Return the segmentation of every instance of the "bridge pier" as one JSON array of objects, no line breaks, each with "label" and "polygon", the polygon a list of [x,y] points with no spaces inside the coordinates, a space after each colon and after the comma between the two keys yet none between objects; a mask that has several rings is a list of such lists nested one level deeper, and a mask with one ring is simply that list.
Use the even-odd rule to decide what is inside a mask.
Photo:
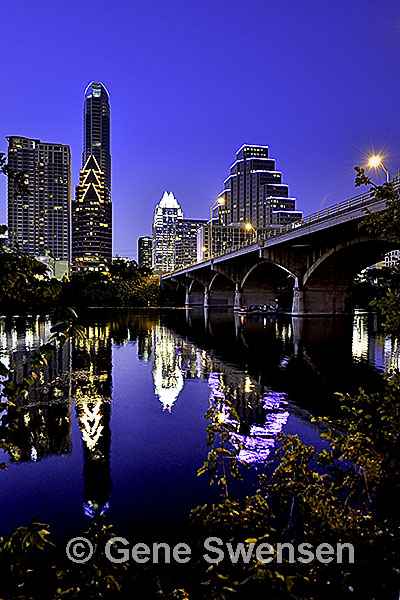
[{"label": "bridge pier", "polygon": [[242,291],[241,287],[239,283],[235,283],[235,287],[234,304],[234,308],[239,309],[242,307]]},{"label": "bridge pier", "polygon": [[296,286],[294,289],[292,309],[292,315],[300,316],[303,315],[339,315],[350,314],[352,311],[352,299],[347,286],[324,287],[320,286],[301,288]]},{"label": "bridge pier", "polygon": [[210,302],[209,291],[208,286],[205,286],[204,291],[204,299],[203,304],[204,308],[206,308],[210,307]]},{"label": "bridge pier", "polygon": [[188,284],[185,284],[185,307],[196,306],[202,306],[204,300],[202,286],[197,282],[193,281]]}]

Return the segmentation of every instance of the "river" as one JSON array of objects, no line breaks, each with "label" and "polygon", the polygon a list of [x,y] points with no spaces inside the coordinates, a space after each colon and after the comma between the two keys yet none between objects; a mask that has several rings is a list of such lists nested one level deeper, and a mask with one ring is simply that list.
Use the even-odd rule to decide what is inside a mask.
[{"label": "river", "polygon": [[[213,398],[230,398],[242,419],[237,432],[243,442],[242,456],[255,467],[235,490],[239,495],[255,489],[258,473],[273,456],[278,432],[297,434],[305,441],[323,448],[319,425],[310,421],[313,416],[334,414],[339,409],[334,391],[355,392],[360,386],[373,391],[382,385],[381,371],[399,368],[400,348],[398,341],[382,334],[375,316],[359,313],[348,319],[239,316],[230,311],[178,310],[150,311],[92,310],[80,316],[87,337],[69,341],[52,357],[39,382],[17,406],[9,409],[9,435],[12,442],[11,452],[0,459],[8,462],[8,471],[0,472],[0,535],[5,536],[19,526],[35,520],[50,524],[53,539],[63,543],[73,535],[79,535],[95,516],[103,513],[121,536],[154,539],[177,534],[185,525],[190,508],[218,498],[219,491],[204,476],[195,476],[207,453],[205,412]],[[40,317],[7,317],[0,320],[0,359],[19,378],[27,373],[29,354],[50,337],[51,321]]]}]

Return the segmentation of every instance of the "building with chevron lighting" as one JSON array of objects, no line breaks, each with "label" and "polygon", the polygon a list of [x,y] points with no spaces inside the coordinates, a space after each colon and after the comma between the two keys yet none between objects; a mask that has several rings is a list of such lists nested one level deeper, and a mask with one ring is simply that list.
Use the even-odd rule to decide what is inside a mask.
[{"label": "building with chevron lighting", "polygon": [[72,203],[72,259],[74,271],[105,271],[111,263],[112,251],[112,206],[109,200],[108,188],[105,184],[105,175],[94,156],[90,155],[80,173],[80,182],[76,189],[75,199]]}]

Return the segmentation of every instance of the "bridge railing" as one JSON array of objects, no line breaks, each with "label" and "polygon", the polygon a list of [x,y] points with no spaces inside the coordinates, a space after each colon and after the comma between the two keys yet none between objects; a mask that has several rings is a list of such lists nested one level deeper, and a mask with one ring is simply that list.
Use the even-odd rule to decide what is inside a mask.
[{"label": "bridge railing", "polygon": [[[371,203],[375,200],[375,192],[373,190],[347,199],[341,202],[322,209],[304,217],[294,222],[269,230],[265,238],[260,236],[257,241],[248,240],[230,247],[229,250],[218,253],[213,253],[213,259],[228,255],[232,253],[250,246],[255,246],[260,247],[268,239],[283,235],[292,230],[306,227],[313,223],[332,218],[340,214],[361,206]],[[209,258],[204,258],[175,271],[174,272],[186,269],[193,266],[209,261]],[[400,192],[400,183],[395,183],[394,188]]]}]

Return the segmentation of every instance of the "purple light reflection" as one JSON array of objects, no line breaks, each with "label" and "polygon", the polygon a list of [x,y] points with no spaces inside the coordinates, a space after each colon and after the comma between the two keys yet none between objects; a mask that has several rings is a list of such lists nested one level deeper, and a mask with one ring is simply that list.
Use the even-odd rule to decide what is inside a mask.
[{"label": "purple light reflection", "polygon": [[[239,449],[237,460],[249,463],[262,463],[266,461],[271,451],[275,444],[275,437],[281,432],[289,417],[289,412],[282,409],[287,405],[286,394],[269,390],[262,400],[264,408],[267,412],[264,426],[255,425],[251,425],[249,435],[244,436],[237,433],[232,433],[232,442],[235,447],[235,439],[244,447]],[[224,421],[238,427],[238,422],[229,418],[229,409],[223,405],[225,394],[220,388],[222,382],[220,378],[220,373],[212,372],[209,377],[208,382],[210,389],[210,401],[213,402],[215,398],[221,400],[221,414],[224,415]]]}]

